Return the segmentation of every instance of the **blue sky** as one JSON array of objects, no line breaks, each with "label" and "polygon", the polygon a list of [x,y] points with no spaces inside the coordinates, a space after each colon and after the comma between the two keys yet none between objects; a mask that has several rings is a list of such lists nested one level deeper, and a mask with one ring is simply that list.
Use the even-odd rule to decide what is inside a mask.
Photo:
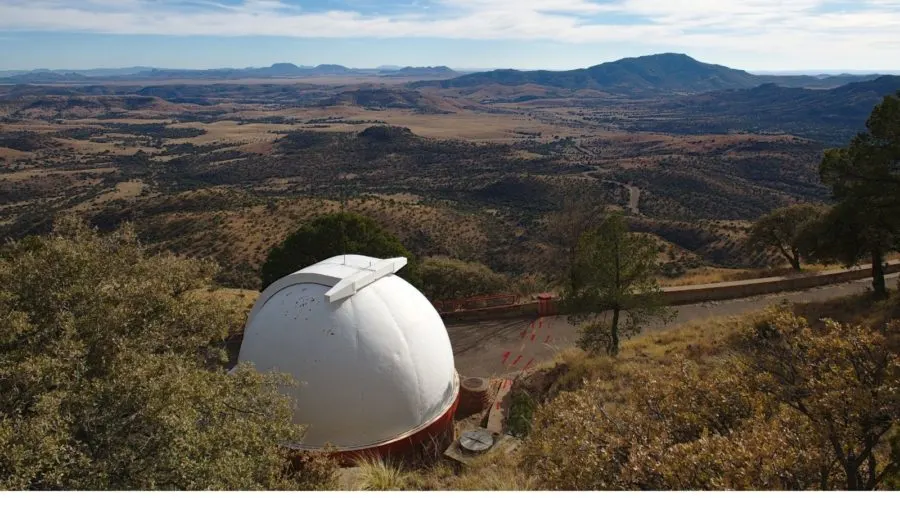
[{"label": "blue sky", "polygon": [[304,64],[335,63],[358,67],[383,65],[447,65],[458,68],[579,68],[624,57],[663,52],[682,52],[704,61],[753,70],[889,70],[900,65],[900,0],[303,0],[0,0],[0,69],[124,67],[135,65],[181,68],[200,68],[262,66],[277,62]]}]

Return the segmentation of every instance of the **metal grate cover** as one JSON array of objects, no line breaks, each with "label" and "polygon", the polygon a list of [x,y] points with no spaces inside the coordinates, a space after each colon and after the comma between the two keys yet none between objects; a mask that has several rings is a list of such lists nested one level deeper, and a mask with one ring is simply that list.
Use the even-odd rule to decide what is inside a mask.
[{"label": "metal grate cover", "polygon": [[475,453],[481,453],[491,448],[494,443],[494,439],[492,433],[486,430],[476,430],[474,431],[468,431],[463,433],[459,442],[460,446],[467,451]]}]

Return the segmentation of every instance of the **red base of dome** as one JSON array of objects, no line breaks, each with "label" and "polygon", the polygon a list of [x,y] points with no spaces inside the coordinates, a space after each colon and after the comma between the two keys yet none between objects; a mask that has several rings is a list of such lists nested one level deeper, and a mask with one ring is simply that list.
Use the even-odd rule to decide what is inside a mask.
[{"label": "red base of dome", "polygon": [[361,459],[372,458],[397,461],[420,458],[427,458],[443,454],[444,450],[450,446],[455,436],[454,418],[459,402],[458,394],[453,403],[445,413],[429,425],[412,435],[377,446],[356,450],[331,452],[330,457],[336,459],[341,465],[351,466]]},{"label": "red base of dome", "polygon": [[452,405],[442,416],[423,429],[407,437],[378,446],[361,450],[338,452],[332,455],[344,465],[352,465],[361,458],[380,458],[386,460],[402,460],[424,455],[425,456],[433,455],[437,451],[440,455],[451,444],[455,435],[454,424],[454,418],[459,402],[458,394]]}]

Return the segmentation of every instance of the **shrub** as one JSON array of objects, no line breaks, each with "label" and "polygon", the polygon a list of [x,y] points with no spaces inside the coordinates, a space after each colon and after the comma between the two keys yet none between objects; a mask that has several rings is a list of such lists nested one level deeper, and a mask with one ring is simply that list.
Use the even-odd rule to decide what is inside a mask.
[{"label": "shrub", "polygon": [[506,277],[493,271],[483,264],[458,260],[444,257],[431,257],[423,260],[419,268],[419,275],[423,292],[430,300],[448,300],[483,295],[493,294],[504,291],[508,286],[508,281]]},{"label": "shrub", "polygon": [[616,367],[614,376],[594,381],[574,392],[564,392],[537,410],[531,433],[523,450],[523,468],[538,479],[539,488],[566,489],[705,489],[728,490],[878,489],[894,486],[900,462],[896,442],[890,432],[900,417],[900,362],[896,348],[880,332],[828,322],[820,332],[782,308],[775,308],[743,324],[727,338],[733,352],[704,364],[672,357],[655,369]]},{"label": "shrub", "polygon": [[238,323],[235,312],[215,298],[196,296],[209,286],[216,267],[207,262],[146,255],[130,227],[102,237],[79,222],[66,219],[47,237],[31,237],[0,248],[0,465],[0,489],[49,490],[72,489],[179,489],[300,489],[326,486],[327,468],[312,474],[292,472],[283,442],[301,439],[303,428],[292,424],[292,403],[278,391],[290,382],[285,377],[258,373],[243,365],[225,375],[221,343]]},{"label": "shrub", "polygon": [[262,285],[263,289],[284,276],[316,263],[341,254],[354,254],[365,255],[381,258],[404,257],[408,259],[408,265],[397,274],[413,284],[418,284],[417,271],[415,259],[396,237],[386,231],[372,219],[357,214],[344,212],[326,215],[304,225],[271,250],[261,270]]}]

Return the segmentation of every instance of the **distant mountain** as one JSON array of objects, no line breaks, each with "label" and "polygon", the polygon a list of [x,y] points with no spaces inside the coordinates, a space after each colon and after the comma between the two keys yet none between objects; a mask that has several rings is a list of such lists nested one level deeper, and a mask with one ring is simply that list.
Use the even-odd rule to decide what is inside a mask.
[{"label": "distant mountain", "polygon": [[450,79],[461,75],[461,73],[457,72],[450,68],[445,66],[414,67],[408,66],[399,69],[380,72],[384,75],[395,77],[417,77],[437,79]]},{"label": "distant mountain", "polygon": [[63,82],[82,81],[90,78],[81,74],[71,73],[62,74],[44,70],[38,70],[20,74],[2,78],[0,78],[0,83],[9,84],[22,84],[43,83],[47,84]]},{"label": "distant mountain", "polygon": [[302,68],[290,63],[276,63],[267,68],[259,69],[257,70],[263,73],[270,73],[276,75],[290,75],[298,73],[304,71]]},{"label": "distant mountain", "polygon": [[120,76],[130,75],[145,71],[151,70],[151,67],[129,67],[125,68],[102,68],[77,70],[71,69],[37,69],[29,71],[25,70],[10,70],[0,71],[0,78],[38,73],[55,74],[75,74],[88,77],[97,77]]},{"label": "distant mountain", "polygon": [[341,65],[327,64],[323,64],[315,67],[311,72],[312,74],[323,75],[335,75],[352,74],[357,72],[347,67]]},{"label": "distant mountain", "polygon": [[654,116],[632,125],[633,129],[691,134],[745,131],[760,133],[790,133],[830,144],[843,144],[856,133],[865,129],[866,120],[874,107],[885,96],[900,92],[900,76],[883,76],[873,80],[853,83],[831,89],[811,89],[783,87],[775,84],[766,84],[750,89],[711,92],[697,95],[668,98],[653,106]]},{"label": "distant mountain", "polygon": [[9,84],[43,84],[63,82],[77,82],[130,80],[215,79],[224,80],[256,78],[303,77],[328,76],[363,75],[367,72],[349,68],[339,65],[299,66],[289,63],[277,63],[268,67],[236,69],[230,68],[199,70],[150,68],[124,74],[113,74],[109,71],[99,74],[92,71],[91,75],[79,73],[61,73],[46,70],[29,72],[0,78],[0,83]]},{"label": "distant mountain", "polygon": [[188,70],[163,70],[157,69],[136,74],[130,78],[169,79],[229,79],[262,78],[295,77],[334,75],[345,75],[353,72],[349,69],[339,65],[320,65],[316,67],[302,67],[289,63],[277,63],[268,67],[258,68],[232,69]]},{"label": "distant mountain", "polygon": [[796,87],[831,87],[874,78],[879,76],[835,76],[824,78],[809,76],[760,76],[722,66],[700,62],[684,54],[665,53],[633,58],[627,58],[582,69],[566,71],[521,71],[505,69],[469,74],[445,81],[425,81],[412,83],[412,87],[438,86],[444,88],[463,88],[496,85],[519,86],[528,84],[569,89],[591,89],[626,95],[643,95],[663,93],[700,93],[719,90],[752,88],[767,83]]},{"label": "distant mountain", "polygon": [[594,90],[629,96],[648,96],[672,93],[697,93],[733,89],[747,89],[769,83],[787,87],[832,88],[850,83],[876,79],[879,75],[862,76],[846,74],[833,76],[771,75],[757,75],[723,66],[700,62],[684,54],[664,53],[609,62],[584,69],[564,71],[523,71],[504,69],[469,73],[457,71],[445,66],[400,68],[385,66],[374,69],[357,69],[338,65],[298,66],[291,63],[277,63],[268,67],[228,68],[199,70],[135,67],[123,69],[97,69],[74,72],[43,69],[13,75],[8,72],[0,73],[0,84],[26,84],[81,83],[105,81],[143,81],[189,79],[222,81],[253,78],[257,79],[338,76],[375,76],[408,77],[422,80],[411,84],[412,88],[435,86],[446,88],[472,88],[492,86],[538,86],[572,90]]}]

